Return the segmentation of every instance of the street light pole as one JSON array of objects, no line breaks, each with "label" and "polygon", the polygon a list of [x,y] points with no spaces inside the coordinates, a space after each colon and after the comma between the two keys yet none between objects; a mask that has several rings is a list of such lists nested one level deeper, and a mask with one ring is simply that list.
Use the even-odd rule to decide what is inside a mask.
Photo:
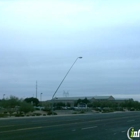
[{"label": "street light pole", "polygon": [[72,68],[78,59],[82,59],[82,57],[80,57],[76,58],[76,59],[72,65],[69,69],[67,73],[66,74],[57,88],[52,97],[52,114],[53,112],[53,99],[57,92],[60,87],[69,73]]},{"label": "street light pole", "polygon": [[3,100],[5,95],[6,94],[3,94]]},{"label": "street light pole", "polygon": [[[40,102],[42,102],[42,94],[44,93],[40,93]],[[42,103],[41,104],[42,106]]]}]

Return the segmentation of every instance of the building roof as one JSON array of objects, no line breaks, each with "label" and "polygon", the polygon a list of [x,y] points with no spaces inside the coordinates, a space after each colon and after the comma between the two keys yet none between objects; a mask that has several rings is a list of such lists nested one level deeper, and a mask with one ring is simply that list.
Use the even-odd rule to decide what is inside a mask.
[{"label": "building roof", "polygon": [[66,100],[64,101],[70,100],[77,101],[75,100],[82,99],[82,100],[86,98],[89,100],[96,99],[94,100],[98,99],[96,100],[102,100],[115,99],[111,96],[86,96],[88,97],[82,96],[84,97],[56,97],[52,99],[55,100],[62,101]]},{"label": "building roof", "polygon": [[110,98],[114,98],[111,96],[94,96],[94,99],[103,100],[101,99],[105,100]]},{"label": "building roof", "polygon": [[86,97],[56,97],[52,99],[55,100],[61,100],[59,101],[64,100],[74,100],[83,99],[87,98],[88,100],[92,99],[92,97],[88,97],[90,98]]}]

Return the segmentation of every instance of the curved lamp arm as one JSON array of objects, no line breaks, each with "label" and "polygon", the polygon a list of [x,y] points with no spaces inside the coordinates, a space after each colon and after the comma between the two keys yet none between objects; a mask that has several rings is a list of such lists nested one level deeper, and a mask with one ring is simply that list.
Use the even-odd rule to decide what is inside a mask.
[{"label": "curved lamp arm", "polygon": [[80,57],[76,58],[76,59],[72,65],[69,69],[67,73],[66,74],[57,88],[52,97],[52,99],[53,99],[58,90],[67,76],[74,65],[78,59],[82,59],[82,57]]}]

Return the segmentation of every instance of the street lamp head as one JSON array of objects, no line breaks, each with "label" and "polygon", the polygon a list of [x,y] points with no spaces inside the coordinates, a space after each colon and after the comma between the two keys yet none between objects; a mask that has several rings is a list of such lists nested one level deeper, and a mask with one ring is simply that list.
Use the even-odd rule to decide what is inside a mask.
[{"label": "street lamp head", "polygon": [[77,57],[80,59],[82,59],[82,57]]}]

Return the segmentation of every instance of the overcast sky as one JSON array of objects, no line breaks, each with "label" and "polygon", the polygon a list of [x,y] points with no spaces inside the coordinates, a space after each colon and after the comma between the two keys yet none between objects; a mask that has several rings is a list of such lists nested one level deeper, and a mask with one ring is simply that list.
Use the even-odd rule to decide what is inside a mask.
[{"label": "overcast sky", "polygon": [[42,98],[44,100],[51,99],[53,94],[68,70],[78,56],[82,56],[84,59],[78,59],[71,71],[56,94],[56,97],[64,96],[63,91],[68,92],[70,97],[77,96],[93,96],[97,95],[102,96],[106,96],[111,95],[118,98],[133,98],[140,101],[140,0],[5,0],[0,0],[0,98],[3,98],[4,93],[6,98],[12,95],[22,98],[31,97],[36,97],[36,80],[38,83],[38,99],[40,99],[40,93],[43,93]]}]

